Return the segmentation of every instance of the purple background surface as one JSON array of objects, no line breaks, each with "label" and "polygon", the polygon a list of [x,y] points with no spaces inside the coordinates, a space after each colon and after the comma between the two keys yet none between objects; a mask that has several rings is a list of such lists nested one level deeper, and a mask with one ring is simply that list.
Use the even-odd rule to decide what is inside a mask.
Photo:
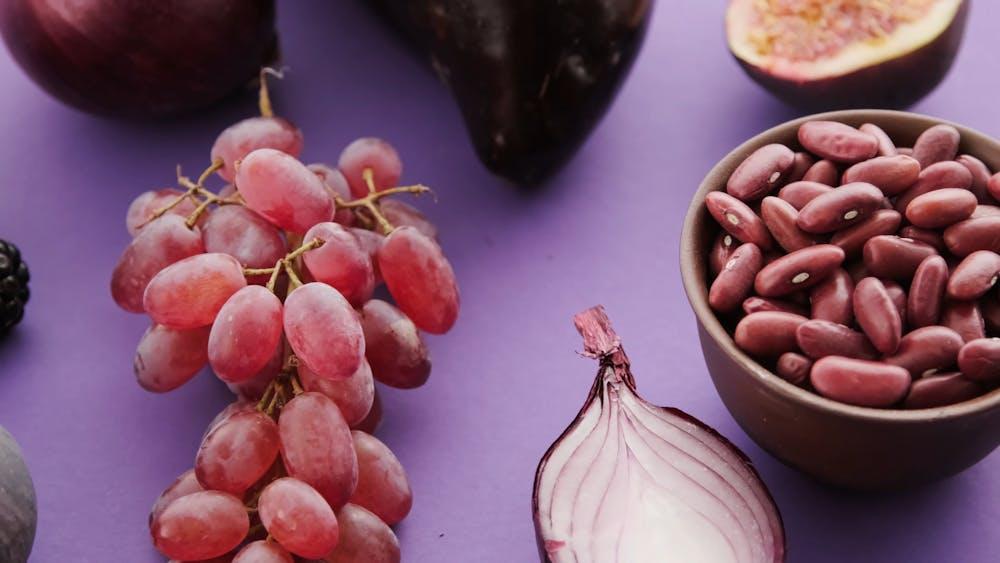
[{"label": "purple background surface", "polygon": [[[357,2],[281,2],[282,43],[291,74],[275,87],[276,106],[306,131],[305,160],[334,162],[342,146],[359,135],[379,135],[392,141],[404,156],[404,180],[428,183],[439,193],[439,204],[419,203],[441,225],[443,244],[458,273],[465,301],[454,333],[430,340],[436,365],[430,382],[420,390],[384,392],[387,416],[379,433],[408,469],[416,497],[414,511],[398,529],[406,561],[524,562],[536,559],[529,495],[537,459],[580,408],[596,367],[576,354],[580,342],[570,322],[575,311],[603,302],[626,341],[642,392],[655,403],[682,407],[730,437],[754,459],[784,513],[792,562],[994,562],[1000,550],[1000,455],[995,454],[962,475],[903,495],[859,496],[824,488],[775,461],[751,442],[727,414],[708,379],[678,272],[677,241],[690,195],[712,163],[749,136],[795,115],[744,77],[726,51],[722,30],[723,1],[707,2],[661,2],[645,49],[615,105],[570,167],[536,195],[523,194],[485,173],[474,157],[455,107],[442,85]],[[160,562],[147,537],[146,514],[154,498],[175,476],[190,466],[204,426],[229,400],[228,391],[207,372],[177,392],[162,396],[145,393],[132,380],[132,354],[147,320],[116,309],[107,290],[110,271],[127,240],[123,215],[130,200],[142,190],[171,185],[175,163],[192,173],[207,165],[209,144],[224,126],[255,111],[252,97],[192,118],[156,124],[108,121],[73,112],[43,95],[6,56],[0,56],[0,236],[19,243],[31,266],[33,295],[24,324],[0,345],[0,420],[22,443],[38,489],[41,518],[32,562]],[[915,109],[1000,135],[996,52],[1000,2],[975,2],[965,46],[948,81]]]}]

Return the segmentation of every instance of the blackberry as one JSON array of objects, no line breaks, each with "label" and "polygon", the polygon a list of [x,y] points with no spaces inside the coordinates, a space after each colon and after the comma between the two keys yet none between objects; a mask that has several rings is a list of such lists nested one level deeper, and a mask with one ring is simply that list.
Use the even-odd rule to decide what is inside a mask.
[{"label": "blackberry", "polygon": [[14,244],[0,239],[0,333],[5,332],[22,320],[24,313],[24,308],[29,299],[30,295],[28,284],[30,277],[27,265],[21,258],[20,252]]}]

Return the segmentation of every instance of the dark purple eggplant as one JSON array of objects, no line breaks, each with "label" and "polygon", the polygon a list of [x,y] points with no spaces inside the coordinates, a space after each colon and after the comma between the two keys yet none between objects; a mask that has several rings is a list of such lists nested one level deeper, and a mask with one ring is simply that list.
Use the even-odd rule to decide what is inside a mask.
[{"label": "dark purple eggplant", "polygon": [[43,89],[66,104],[93,113],[144,117],[176,114],[214,103],[257,77],[260,68],[274,60],[277,47],[274,0],[79,0],[72,2],[56,0],[6,0],[0,3],[0,31],[14,59]]},{"label": "dark purple eggplant", "polygon": [[382,11],[429,55],[434,69],[450,88],[464,116],[466,125],[481,161],[494,172],[522,184],[536,184],[566,164],[604,114],[640,50],[652,10],[653,0],[376,0]]}]

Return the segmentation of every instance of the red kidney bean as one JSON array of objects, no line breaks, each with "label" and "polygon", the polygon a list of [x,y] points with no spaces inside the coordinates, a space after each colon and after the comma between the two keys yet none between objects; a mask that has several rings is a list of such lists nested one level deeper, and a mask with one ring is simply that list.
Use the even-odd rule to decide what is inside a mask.
[{"label": "red kidney bean", "polygon": [[897,198],[895,205],[896,210],[903,213],[911,201],[921,195],[940,189],[952,188],[969,190],[972,184],[972,176],[968,169],[953,160],[934,164],[922,170],[917,181]]},{"label": "red kidney bean", "polygon": [[796,339],[799,349],[810,358],[817,359],[829,356],[839,356],[864,359],[876,359],[879,355],[868,338],[863,334],[841,324],[822,320],[811,320],[799,325],[796,331]]},{"label": "red kidney bean", "polygon": [[796,181],[788,184],[779,191],[778,197],[786,201],[798,210],[817,197],[834,190],[831,186],[811,181]]},{"label": "red kidney bean", "polygon": [[914,328],[936,325],[940,318],[942,305],[949,272],[946,261],[940,256],[930,256],[922,261],[915,273],[909,290],[907,305],[907,318],[910,326]]},{"label": "red kidney bean", "polygon": [[1000,382],[1000,338],[983,338],[970,341],[961,348],[958,355],[958,364],[962,373],[971,380],[989,383]]},{"label": "red kidney bean", "polygon": [[910,386],[911,379],[909,373],[903,368],[878,362],[833,356],[829,356],[816,361],[811,371],[810,379],[814,387],[821,395],[847,404],[870,407],[888,407],[900,401],[906,394]]},{"label": "red kidney bean", "polygon": [[811,314],[812,319],[824,320],[845,325],[851,325],[854,319],[852,301],[853,303],[854,282],[849,273],[842,268],[834,271],[821,283],[813,287],[810,292]]},{"label": "red kidney bean", "polygon": [[776,373],[785,380],[795,385],[801,385],[808,379],[810,371],[814,362],[805,356],[794,352],[788,352],[781,355],[776,364]]},{"label": "red kidney bean", "polygon": [[884,196],[874,185],[859,182],[845,185],[815,198],[803,207],[799,213],[797,224],[805,232],[819,234],[832,232],[860,222],[880,208]]},{"label": "red kidney bean", "polygon": [[934,230],[909,225],[899,230],[898,235],[903,238],[908,238],[916,241],[925,243],[933,247],[939,252],[944,252],[946,248],[943,237],[940,233]]},{"label": "red kidney bean", "polygon": [[971,155],[963,154],[958,157],[956,161],[966,167],[971,173],[973,180],[970,189],[980,203],[985,203],[988,201],[988,184],[991,174],[988,167],[979,159]]},{"label": "red kidney bean", "polygon": [[784,353],[797,350],[797,346],[795,334],[799,325],[809,320],[802,316],[780,312],[758,312],[746,316],[738,323],[734,333],[734,339],[737,346],[749,354],[758,357],[777,357]]},{"label": "red kidney bean", "polygon": [[913,383],[908,394],[903,403],[903,408],[910,409],[921,409],[945,406],[970,400],[980,395],[983,390],[980,385],[963,377],[961,373],[956,372],[923,378]]},{"label": "red kidney bean", "polygon": [[971,218],[951,226],[944,231],[943,240],[949,251],[958,256],[966,256],[976,251],[987,250],[1000,253],[1000,216],[985,216],[976,218]]},{"label": "red kidney bean", "polygon": [[980,298],[996,285],[1000,276],[1000,254],[986,250],[981,250],[968,255],[953,271],[948,281],[947,294],[950,298],[957,300],[974,300]]},{"label": "red kidney bean", "polygon": [[813,164],[803,177],[802,180],[821,184],[829,186],[833,186],[837,184],[840,175],[836,164],[829,160],[820,160]]},{"label": "red kidney bean", "polygon": [[763,250],[770,249],[773,244],[769,233],[763,222],[745,203],[723,192],[710,192],[706,197],[706,207],[715,220],[728,232],[744,243],[754,243]]},{"label": "red kidney bean", "polygon": [[853,163],[875,157],[879,150],[878,139],[872,134],[864,132],[842,123],[831,121],[809,121],[800,126],[798,133],[798,140],[805,149],[823,158],[837,162]]},{"label": "red kidney bean", "polygon": [[884,130],[874,124],[868,123],[860,125],[859,130],[870,134],[876,138],[878,142],[878,154],[882,156],[894,156],[898,153],[894,143]]},{"label": "red kidney bean", "polygon": [[[863,261],[856,261],[849,264],[844,268],[848,273],[855,284],[862,279],[871,275]],[[853,316],[853,309],[852,314]]]},{"label": "red kidney bean", "polygon": [[885,196],[894,196],[906,190],[916,182],[921,171],[920,164],[912,157],[901,155],[894,156],[882,156],[854,164],[843,173],[842,183],[864,182],[872,184],[879,188]]},{"label": "red kidney bean", "polygon": [[995,334],[1000,334],[1000,300],[992,298],[992,296],[988,296],[981,301],[979,306],[982,317],[988,330]]},{"label": "red kidney bean", "polygon": [[938,254],[934,248],[924,243],[889,235],[882,235],[871,238],[865,245],[863,249],[863,260],[868,271],[873,275],[880,278],[887,278],[908,283],[920,263],[927,257]]},{"label": "red kidney bean", "polygon": [[961,336],[952,329],[942,326],[928,326],[911,331],[902,338],[896,353],[883,359],[885,363],[905,368],[915,379],[928,373],[954,366],[959,352],[964,343]]},{"label": "red kidney bean", "polygon": [[745,313],[749,315],[758,312],[770,311],[783,312],[804,316],[808,315],[806,309],[800,305],[792,302],[782,300],[752,296],[745,299],[742,306]]},{"label": "red kidney bean", "polygon": [[761,202],[761,216],[765,224],[775,241],[785,250],[790,252],[814,245],[818,242],[815,238],[799,229],[796,223],[799,213],[790,203],[777,197],[768,196]]},{"label": "red kidney bean", "polygon": [[995,200],[1000,201],[1000,172],[999,172],[991,177],[987,184],[987,190],[990,196]]},{"label": "red kidney bean", "polygon": [[712,284],[709,293],[709,305],[718,312],[729,312],[736,309],[747,297],[752,289],[755,277],[762,267],[763,257],[759,247],[751,243],[746,243],[737,248]]},{"label": "red kidney bean", "polygon": [[898,230],[902,222],[902,214],[890,209],[880,209],[875,211],[866,219],[845,229],[837,231],[831,238],[830,243],[842,248],[848,256],[854,256],[859,254],[868,240],[875,236],[893,234]]},{"label": "red kidney bean", "polygon": [[905,212],[908,220],[916,226],[931,229],[943,228],[969,218],[977,207],[978,203],[976,196],[968,190],[950,188],[932,191],[914,198],[906,208]]},{"label": "red kidney bean", "polygon": [[[792,302],[805,308],[808,308],[810,304],[807,292],[808,291],[802,290],[784,296],[783,299],[786,301]],[[808,314],[804,315],[808,317]]]},{"label": "red kidney bean", "polygon": [[764,267],[757,275],[754,286],[757,293],[765,297],[781,297],[802,289],[814,286],[821,282],[844,262],[845,255],[841,249],[833,245],[824,244],[810,247],[787,254]]},{"label": "red kidney bean", "polygon": [[728,179],[726,190],[730,195],[744,201],[752,201],[762,198],[784,182],[794,162],[794,153],[786,146],[779,144],[768,144],[751,153],[736,169]]},{"label": "red kidney bean", "polygon": [[812,156],[806,152],[795,152],[793,163],[786,175],[786,182],[789,183],[800,181],[815,162]]},{"label": "red kidney bean", "polygon": [[918,161],[923,169],[937,162],[954,160],[958,152],[960,141],[960,133],[952,125],[940,124],[931,127],[924,131],[915,142],[913,149],[913,157]]},{"label": "red kidney bean", "polygon": [[881,280],[888,294],[899,314],[900,318],[904,325],[905,325],[907,303],[907,294],[905,289],[899,284],[890,280]]},{"label": "red kidney bean", "polygon": [[764,266],[769,264],[782,257],[784,255],[780,252],[775,250],[769,250],[764,252]]},{"label": "red kidney bean", "polygon": [[722,231],[717,236],[709,253],[709,263],[710,271],[713,277],[718,275],[738,246],[737,240],[728,232]]},{"label": "red kidney bean", "polygon": [[853,298],[853,305],[855,318],[860,326],[877,350],[887,355],[895,352],[902,336],[902,324],[898,309],[881,281],[873,277],[868,277],[860,281],[856,286]]},{"label": "red kidney bean", "polygon": [[941,324],[957,332],[965,342],[985,338],[985,321],[976,302],[968,301],[946,301],[942,313]]},{"label": "red kidney bean", "polygon": [[1000,216],[1000,206],[985,204],[978,205],[970,218],[978,218],[992,216]]}]

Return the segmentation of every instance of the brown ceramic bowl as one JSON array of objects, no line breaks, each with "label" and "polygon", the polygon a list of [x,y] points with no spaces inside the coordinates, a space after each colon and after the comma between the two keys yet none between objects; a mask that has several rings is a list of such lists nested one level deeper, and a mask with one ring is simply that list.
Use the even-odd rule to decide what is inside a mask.
[{"label": "brown ceramic bowl", "polygon": [[[706,364],[720,397],[737,422],[760,446],[787,464],[831,485],[862,490],[896,489],[926,483],[958,473],[983,459],[1000,444],[1000,389],[970,401],[944,407],[919,410],[899,410],[862,408],[835,402],[784,381],[736,347],[732,337],[707,303],[707,254],[719,229],[704,207],[704,198],[710,191],[723,189],[730,174],[752,151],[768,143],[783,143],[799,151],[796,132],[801,123],[814,119],[834,120],[857,126],[867,122],[878,124],[901,146],[911,146],[921,131],[943,121],[911,113],[877,110],[850,110],[810,116],[788,122],[757,135],[730,153],[710,171],[699,188],[686,215],[680,248],[681,271],[687,295],[697,318],[699,335]],[[1000,169],[1000,142],[963,126],[953,124],[962,134],[961,152],[979,157],[993,170]]]}]

